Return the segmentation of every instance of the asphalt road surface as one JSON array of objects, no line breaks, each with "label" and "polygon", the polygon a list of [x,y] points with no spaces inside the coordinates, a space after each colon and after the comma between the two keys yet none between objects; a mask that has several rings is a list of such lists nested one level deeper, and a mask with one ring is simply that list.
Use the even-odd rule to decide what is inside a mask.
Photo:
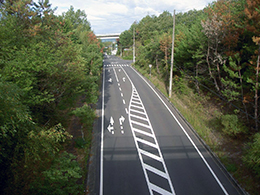
[{"label": "asphalt road surface", "polygon": [[102,114],[100,134],[99,163],[97,182],[99,186],[96,193],[102,195],[137,195],[162,194],[166,195],[170,194],[185,195],[215,195],[230,194],[232,195],[241,194],[241,191],[199,140],[190,128],[176,112],[176,111],[135,69],[131,67],[131,61],[125,61],[113,56],[107,56],[104,60],[102,95],[101,108]]}]

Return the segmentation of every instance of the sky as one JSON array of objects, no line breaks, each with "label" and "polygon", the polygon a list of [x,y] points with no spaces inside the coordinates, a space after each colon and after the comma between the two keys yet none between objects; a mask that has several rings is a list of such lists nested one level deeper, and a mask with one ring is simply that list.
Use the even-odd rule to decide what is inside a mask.
[{"label": "sky", "polygon": [[70,1],[58,0],[50,0],[49,2],[51,3],[53,8],[57,7],[55,14],[60,15],[68,10],[72,5],[75,11],[79,9],[85,11],[87,18],[91,25],[91,29],[93,30],[96,35],[100,34],[121,33],[126,30],[128,30],[135,21],[139,22],[142,18],[148,15],[153,15],[158,16],[165,11],[169,11],[171,14],[175,8],[176,13],[182,12],[183,13],[193,9],[200,10],[207,6],[208,4],[213,2],[215,0],[74,0]]}]

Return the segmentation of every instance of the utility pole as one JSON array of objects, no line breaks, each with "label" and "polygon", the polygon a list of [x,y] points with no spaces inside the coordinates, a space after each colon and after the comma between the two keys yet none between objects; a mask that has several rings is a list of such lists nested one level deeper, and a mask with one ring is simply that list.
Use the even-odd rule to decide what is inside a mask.
[{"label": "utility pole", "polygon": [[175,32],[175,11],[174,9],[173,20],[173,30],[172,41],[172,45],[171,60],[171,65],[170,74],[169,93],[169,98],[171,98],[172,94],[172,84],[173,70],[174,54],[174,48]]},{"label": "utility pole", "polygon": [[135,27],[133,27],[133,63],[135,63]]}]

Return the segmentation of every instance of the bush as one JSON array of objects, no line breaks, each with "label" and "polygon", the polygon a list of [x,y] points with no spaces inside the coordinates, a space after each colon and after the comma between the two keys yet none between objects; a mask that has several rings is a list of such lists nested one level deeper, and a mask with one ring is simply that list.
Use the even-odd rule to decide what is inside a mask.
[{"label": "bush", "polygon": [[226,134],[230,136],[235,136],[239,134],[240,133],[246,132],[245,131],[245,127],[244,127],[239,123],[237,115],[233,115],[235,114],[231,115],[225,115],[221,116],[221,123],[223,126],[222,131]]},{"label": "bush", "polygon": [[123,56],[122,58],[125,60],[133,60],[133,56],[128,55],[130,56]]},{"label": "bush", "polygon": [[96,116],[95,113],[91,107],[86,104],[85,104],[81,107],[77,108],[71,112],[74,115],[79,118],[81,123],[82,123],[84,127],[90,127],[93,123],[94,120]]},{"label": "bush", "polygon": [[83,148],[86,144],[87,142],[82,138],[76,138],[75,141],[75,147],[78,148]]},{"label": "bush", "polygon": [[79,180],[82,176],[82,171],[77,161],[76,160],[76,156],[73,155],[66,152],[63,152],[59,157],[55,158],[51,166],[48,170],[42,172],[42,178],[37,178],[37,180],[32,184],[30,189],[30,193],[35,194],[50,194],[57,195],[78,194],[82,194],[83,189],[83,185],[81,184],[77,184],[78,178]]},{"label": "bush", "polygon": [[187,84],[184,82],[186,82],[182,74],[181,76],[175,75],[173,79],[173,90],[177,92],[178,93],[186,95],[188,95],[188,89],[189,91]]},{"label": "bush", "polygon": [[243,160],[248,167],[252,169],[257,176],[258,177],[260,178],[260,133],[258,133],[254,135],[254,137],[253,142],[248,144],[249,149],[247,149],[245,156],[244,155]]}]

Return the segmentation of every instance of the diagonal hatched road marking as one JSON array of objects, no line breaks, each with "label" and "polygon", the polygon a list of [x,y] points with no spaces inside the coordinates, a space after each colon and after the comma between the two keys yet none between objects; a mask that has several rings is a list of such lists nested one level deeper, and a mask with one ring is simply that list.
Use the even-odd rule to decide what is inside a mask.
[{"label": "diagonal hatched road marking", "polygon": [[144,106],[140,97],[134,85],[128,75],[123,68],[122,69],[128,78],[131,84],[132,88],[132,92],[130,101],[129,106],[129,112],[128,116],[129,118],[129,122],[134,139],[138,154],[140,160],[150,194],[153,195],[154,193],[158,194],[169,195],[176,195],[164,160],[150,121]]},{"label": "diagonal hatched road marking", "polygon": [[[154,194],[154,192],[161,194],[175,194],[166,166],[155,135],[149,119],[144,106],[140,97],[132,83],[132,95],[129,106],[129,121],[132,132],[137,149],[138,153],[142,166],[146,180],[150,193],[150,194]],[[156,166],[152,166],[152,161],[156,161]],[[145,159],[152,159],[148,165],[149,161]],[[162,167],[161,170],[157,167]],[[154,178],[160,178],[158,179],[152,179]],[[138,104],[138,106],[135,105]],[[149,137],[149,139],[146,138]]]}]

